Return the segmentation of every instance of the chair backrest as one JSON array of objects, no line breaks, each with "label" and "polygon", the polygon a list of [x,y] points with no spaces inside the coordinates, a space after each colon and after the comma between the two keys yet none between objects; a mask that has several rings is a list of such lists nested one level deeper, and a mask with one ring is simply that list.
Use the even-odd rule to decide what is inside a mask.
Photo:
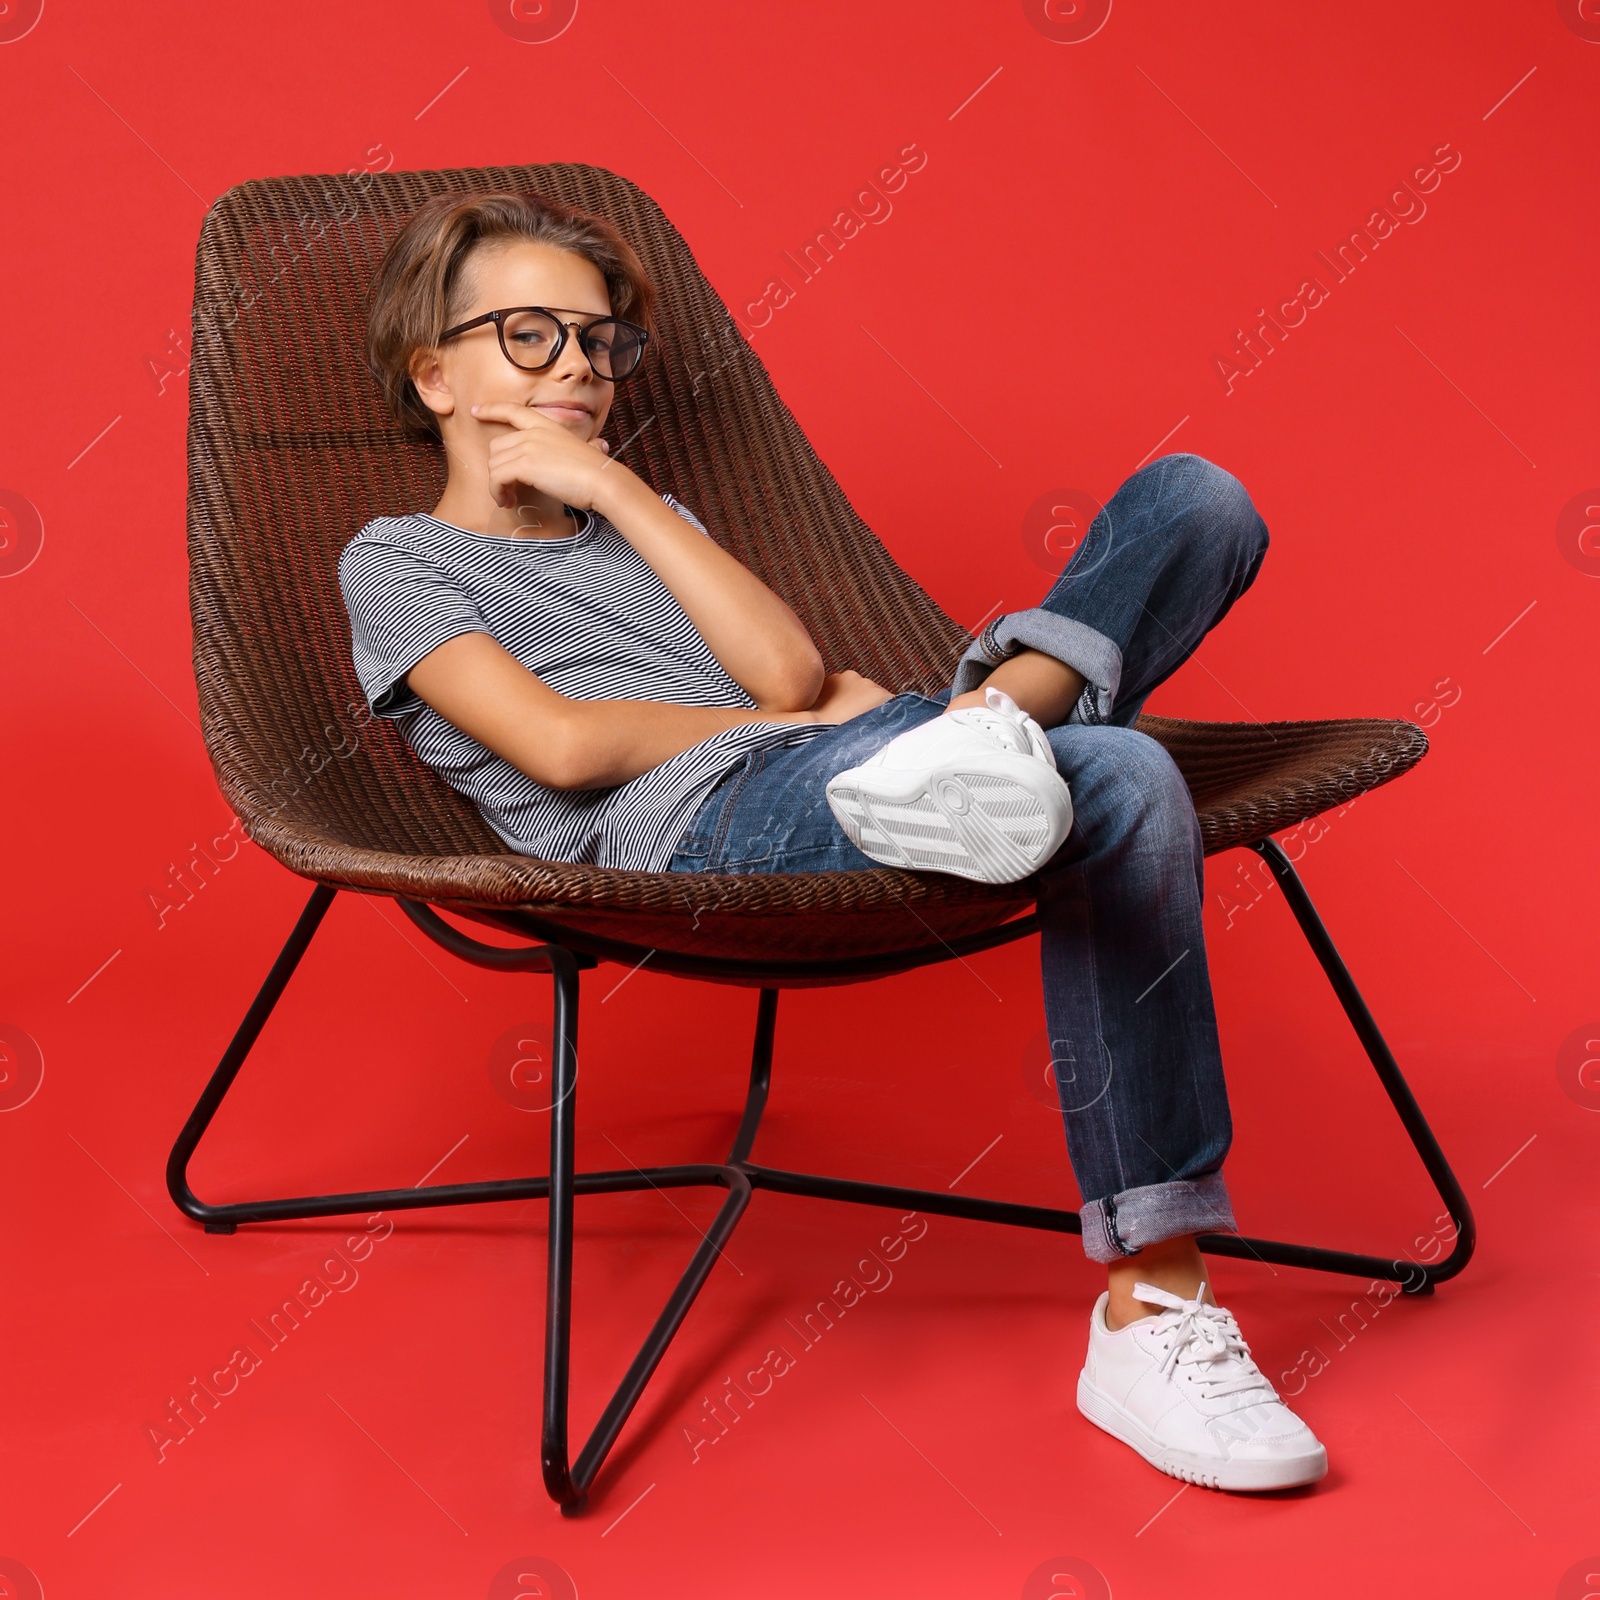
[{"label": "chair backrest", "polygon": [[567,163],[445,171],[250,180],[227,191],[206,215],[198,243],[190,387],[188,528],[194,656],[204,735],[224,795],[243,819],[270,833],[408,855],[503,854],[506,848],[473,808],[417,759],[391,724],[370,718],[351,664],[349,627],[335,571],[340,550],[371,517],[433,507],[446,476],[438,445],[413,439],[388,415],[363,356],[366,293],[387,245],[422,201],[439,193],[505,189],[549,195],[613,222],[636,249],[660,291],[658,344],[638,375],[617,390],[608,437],[631,440],[626,460],[654,487],[679,494],[721,543],[791,605],[812,633],[829,672],[854,667],[894,690],[942,688],[969,636],[895,563],[816,454],[677,230],[639,187],[604,168]]}]

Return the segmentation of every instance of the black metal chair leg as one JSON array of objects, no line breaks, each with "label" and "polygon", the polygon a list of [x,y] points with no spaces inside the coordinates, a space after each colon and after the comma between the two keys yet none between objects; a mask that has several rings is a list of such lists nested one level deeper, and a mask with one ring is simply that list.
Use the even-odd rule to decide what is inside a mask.
[{"label": "black metal chair leg", "polygon": [[187,1165],[337,893],[334,887],[318,882],[272,968],[180,1133],[169,1156],[165,1177],[169,1193],[181,1211],[204,1224],[208,1232],[234,1233],[237,1222],[220,1214],[228,1209],[208,1206],[195,1196],[187,1181]]},{"label": "black metal chair leg", "polygon": [[[1382,1035],[1285,853],[1270,837],[1253,846],[1270,864],[1312,949],[1332,985],[1454,1224],[1455,1240],[1451,1252],[1437,1264],[1231,1234],[1204,1234],[1197,1239],[1203,1253],[1395,1282],[1408,1294],[1430,1294],[1435,1284],[1456,1276],[1470,1260],[1475,1244],[1475,1225],[1465,1196]],[[730,1160],[743,1168],[756,1188],[1075,1234],[1082,1232],[1078,1214],[1072,1211],[764,1167],[747,1160],[753,1131],[747,1139],[743,1128]],[[758,1046],[752,1071],[751,1096],[766,1104],[772,1040],[758,1028]],[[762,1025],[770,1025],[763,991]]]},{"label": "black metal chair leg", "polygon": [[747,1178],[736,1170],[726,1169],[729,1193],[620,1384],[597,1421],[573,1468],[572,1480],[583,1492],[576,1504],[562,1506],[563,1514],[572,1515],[584,1508],[588,1488],[704,1284],[725,1243],[747,1206],[753,1189]]},{"label": "black metal chair leg", "polygon": [[547,1491],[568,1514],[580,1509],[587,1495],[574,1484],[569,1467],[568,1440],[568,1406],[570,1338],[570,1305],[574,1210],[574,1159],[578,975],[570,959],[557,962],[554,969],[553,1065],[552,1078],[554,1097],[551,1113],[544,1414],[542,1436],[542,1470]]},{"label": "black metal chair leg", "polygon": [[749,1084],[744,1112],[728,1159],[729,1163],[744,1163],[749,1156],[769,1094],[776,1014],[779,992],[776,988],[761,988]]},{"label": "black metal chair leg", "polygon": [[[196,1197],[186,1176],[191,1159],[339,890],[319,882],[174,1144],[167,1163],[166,1180],[170,1196],[181,1211],[213,1233],[233,1233],[240,1222],[282,1221],[300,1218],[545,1197],[550,1179],[543,1177],[282,1198],[212,1205]],[[597,965],[595,958],[554,945],[510,948],[483,945],[457,932],[429,909],[401,899],[402,909],[439,943],[468,962],[500,971],[554,971],[554,951],[578,969]],[[586,1174],[578,1188],[597,1191],[648,1185],[639,1174]]]},{"label": "black metal chair leg", "polygon": [[[576,1515],[585,1509],[589,1487],[749,1203],[753,1186],[741,1166],[759,1125],[768,1094],[777,998],[776,989],[761,990],[750,1084],[730,1163],[713,1170],[730,1191],[571,1469],[567,1463],[568,1355],[570,1336],[571,1195],[562,1202],[556,1173],[571,1177],[575,1079],[576,973],[570,981],[573,1039],[568,1046],[558,1031],[554,1072],[557,1119],[552,1126],[552,1205],[550,1221],[550,1269],[547,1323],[544,1470],[547,1490],[566,1516]],[[567,987],[558,974],[558,996]]]},{"label": "black metal chair leg", "polygon": [[[1472,1257],[1476,1241],[1475,1221],[1465,1194],[1383,1036],[1286,853],[1270,836],[1251,846],[1266,860],[1315,956],[1329,980],[1455,1227],[1455,1242],[1449,1254],[1437,1266],[1408,1260],[1392,1264],[1403,1271],[1381,1275],[1393,1277],[1409,1293],[1431,1293],[1434,1285],[1456,1276]],[[1304,1250],[1291,1246],[1276,1246],[1277,1254],[1268,1254],[1261,1241],[1243,1240],[1264,1258],[1296,1266],[1321,1266],[1328,1257],[1345,1257],[1345,1253],[1316,1251],[1317,1259],[1308,1259]],[[1367,1258],[1348,1256],[1349,1261],[1363,1261]],[[1344,1271],[1350,1268],[1335,1265],[1331,1270]],[[1368,1273],[1368,1264],[1357,1269]]]},{"label": "black metal chair leg", "polygon": [[[187,1181],[188,1164],[338,891],[319,882],[174,1145],[167,1166],[168,1190],[179,1209],[213,1233],[234,1233],[239,1223],[529,1198],[549,1200],[545,1369],[541,1451],[545,1488],[567,1516],[583,1510],[589,1486],[672,1340],[749,1201],[752,1186],[741,1170],[725,1164],[695,1163],[578,1174],[575,1169],[576,1048],[580,971],[597,964],[594,958],[555,944],[514,949],[485,945],[458,932],[427,906],[400,899],[402,910],[440,945],[474,964],[505,971],[550,971],[553,980],[554,1048],[550,1175],[529,1178],[216,1204],[200,1201]],[[727,1189],[727,1197],[574,1464],[570,1464],[568,1427],[574,1203],[576,1194],[712,1185]],[[776,991],[764,991],[756,1056],[760,1089],[753,1081],[740,1136],[752,1140],[761,1115],[770,1061]]]}]

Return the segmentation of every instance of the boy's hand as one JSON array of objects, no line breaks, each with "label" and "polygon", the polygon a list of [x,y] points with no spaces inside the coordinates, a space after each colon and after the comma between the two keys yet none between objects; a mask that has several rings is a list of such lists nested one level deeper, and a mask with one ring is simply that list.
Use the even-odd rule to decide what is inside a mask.
[{"label": "boy's hand", "polygon": [[507,423],[506,431],[497,431],[489,443],[488,466],[490,488],[497,504],[505,510],[516,507],[518,485],[538,489],[579,510],[597,510],[602,472],[612,469],[627,473],[629,469],[608,459],[609,445],[605,439],[582,440],[566,425],[532,407],[510,402],[490,402],[472,406],[472,414],[481,422]]},{"label": "boy's hand", "polygon": [[893,698],[889,690],[853,670],[847,669],[841,672],[826,674],[819,696],[807,713],[813,721],[824,723],[840,723],[851,719]]}]

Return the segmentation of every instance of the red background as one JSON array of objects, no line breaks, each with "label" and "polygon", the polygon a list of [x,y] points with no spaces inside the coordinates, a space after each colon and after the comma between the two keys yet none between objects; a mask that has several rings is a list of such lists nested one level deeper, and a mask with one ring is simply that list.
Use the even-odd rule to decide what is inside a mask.
[{"label": "red background", "polygon": [[[1595,1036],[1595,566],[1562,554],[1560,512],[1598,503],[1594,168],[1600,24],[1568,7],[1118,3],[1093,38],[1066,44],[1019,4],[625,7],[586,2],[553,42],[521,43],[485,4],[222,11],[195,4],[73,10],[52,0],[27,36],[0,45],[8,362],[0,485],[43,517],[38,559],[0,583],[8,758],[3,1000],[13,1090],[34,1040],[45,1064],[38,1092],[0,1117],[6,1421],[0,1550],[57,1596],[480,1595],[520,1557],[557,1561],[583,1595],[1024,1595],[1038,1566],[1096,1568],[1119,1600],[1219,1584],[1236,1596],[1557,1592],[1600,1541],[1592,1457],[1596,1107],[1562,1042]],[[1197,451],[1241,477],[1273,533],[1260,580],[1148,709],[1205,719],[1406,716],[1429,728],[1429,758],[1297,846],[1302,874],[1459,1172],[1482,1226],[1478,1258],[1430,1301],[1397,1303],[1334,1344],[1359,1282],[1222,1261],[1216,1281],[1275,1380],[1313,1346],[1330,1359],[1295,1402],[1330,1447],[1331,1475],[1312,1492],[1262,1501],[1179,1488],[1087,1425],[1072,1400],[1097,1274],[1073,1240],[937,1218],[873,1292],[697,1462],[682,1434],[724,1374],[752,1364],[894,1224],[892,1214],[760,1195],[600,1477],[588,1517],[564,1522],[539,1491],[535,1413],[542,1330],[543,1204],[404,1215],[346,1285],[161,1462],[145,1434],[190,1375],[213,1367],[351,1231],[305,1223],[209,1238],[174,1211],[161,1184],[166,1150],[302,905],[309,887],[248,844],[160,928],[147,906],[189,846],[229,827],[197,726],[186,590],[184,352],[200,219],[226,187],[253,176],[576,160],[621,171],[660,201],[738,316],[808,240],[911,141],[928,157],[872,223],[753,337],[820,454],[894,553],[964,625],[1038,601],[1050,577],[1028,550],[1027,508],[1068,488],[1101,499],[1157,449]],[[506,1029],[550,1016],[547,986],[470,969],[425,944],[391,903],[340,898],[196,1165],[211,1198],[413,1182],[449,1152],[440,1181],[544,1170],[545,1123],[493,1094],[485,1059]],[[933,1187],[960,1179],[970,1191],[1074,1204],[1060,1123],[1024,1082],[1042,1020],[1033,940],[954,965],[781,999],[774,1100],[757,1159]],[[1241,851],[1208,862],[1208,944],[1238,1130],[1228,1174],[1247,1231],[1388,1252],[1424,1247],[1439,1211],[1276,890],[1240,890]],[[716,1158],[732,1137],[756,996],[604,965],[585,978],[579,1166]],[[585,1198],[578,1210],[574,1426],[584,1434],[713,1211],[711,1196]],[[1278,304],[1442,142],[1462,158],[1402,227],[1229,395],[1213,367],[1258,307]]]}]

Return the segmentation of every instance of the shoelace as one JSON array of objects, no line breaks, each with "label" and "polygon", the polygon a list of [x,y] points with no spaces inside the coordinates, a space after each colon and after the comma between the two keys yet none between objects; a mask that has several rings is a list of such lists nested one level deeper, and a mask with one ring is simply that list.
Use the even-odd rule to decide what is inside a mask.
[{"label": "shoelace", "polygon": [[994,686],[986,686],[985,695],[987,706],[967,706],[946,714],[993,735],[1004,745],[1022,754],[1039,754],[1028,728],[1031,717],[1002,690]]},{"label": "shoelace", "polygon": [[1194,1299],[1184,1299],[1168,1291],[1141,1282],[1134,1285],[1133,1296],[1140,1301],[1178,1314],[1173,1339],[1159,1370],[1165,1377],[1180,1360],[1187,1364],[1219,1368],[1216,1372],[1198,1372],[1194,1375],[1205,1387],[1209,1397],[1260,1390],[1262,1400],[1276,1399],[1278,1394],[1255,1364],[1231,1312],[1203,1300],[1204,1285]]}]

